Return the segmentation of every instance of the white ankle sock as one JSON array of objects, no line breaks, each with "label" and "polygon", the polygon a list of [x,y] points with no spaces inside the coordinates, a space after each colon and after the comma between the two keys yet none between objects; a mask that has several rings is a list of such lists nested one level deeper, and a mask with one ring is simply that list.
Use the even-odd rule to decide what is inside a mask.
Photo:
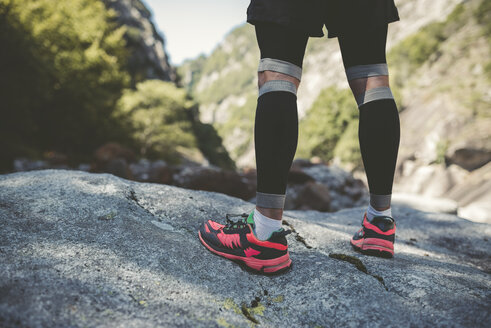
[{"label": "white ankle sock", "polygon": [[367,218],[370,222],[374,217],[379,216],[388,216],[392,218],[392,215],[391,208],[389,208],[383,211],[378,211],[375,209],[370,205],[369,206],[367,212]]},{"label": "white ankle sock", "polygon": [[259,240],[267,240],[271,235],[275,231],[281,229],[282,225],[282,220],[277,220],[269,218],[260,213],[256,208],[254,211],[255,234]]}]

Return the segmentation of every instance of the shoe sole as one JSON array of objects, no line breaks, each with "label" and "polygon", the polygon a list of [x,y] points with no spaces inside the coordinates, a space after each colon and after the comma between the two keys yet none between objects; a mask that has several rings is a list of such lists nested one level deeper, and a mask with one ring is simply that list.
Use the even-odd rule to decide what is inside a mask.
[{"label": "shoe sole", "polygon": [[365,239],[361,239],[357,242],[351,239],[350,243],[355,250],[361,252],[362,254],[380,257],[385,258],[392,258],[394,255],[393,244],[390,242],[382,239],[374,238],[369,238]]},{"label": "shoe sole", "polygon": [[250,257],[243,257],[225,253],[220,251],[216,250],[206,243],[202,237],[201,232],[198,232],[201,243],[210,251],[215,254],[226,258],[244,265],[248,269],[256,273],[268,274],[272,274],[274,275],[286,272],[291,268],[292,263],[288,253],[280,257],[274,259],[268,260],[262,260]]}]

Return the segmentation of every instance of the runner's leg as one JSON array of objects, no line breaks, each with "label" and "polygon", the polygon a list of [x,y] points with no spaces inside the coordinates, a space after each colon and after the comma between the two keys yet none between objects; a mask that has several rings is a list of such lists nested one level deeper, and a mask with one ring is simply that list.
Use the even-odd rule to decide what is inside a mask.
[{"label": "runner's leg", "polygon": [[392,188],[400,137],[400,128],[398,111],[390,89],[385,49],[387,33],[387,25],[368,32],[361,31],[356,34],[346,35],[338,38],[349,83],[358,104],[360,112],[359,131],[359,139],[361,152],[370,190],[370,214],[382,213],[391,216],[390,207]]},{"label": "runner's leg", "polygon": [[364,30],[338,37],[348,80],[359,107],[360,114],[359,127],[359,139],[361,152],[370,190],[370,202],[360,230],[354,234],[350,242],[355,249],[366,254],[389,258],[393,256],[396,227],[390,207],[393,180],[397,157],[400,135],[400,131],[398,111],[389,86],[388,72],[385,53],[385,48],[387,33],[387,25],[367,31]]},{"label": "runner's leg", "polygon": [[258,77],[259,94],[256,112],[254,133],[257,173],[257,197],[255,217],[257,229],[261,230],[262,221],[266,227],[260,237],[264,238],[274,228],[281,225],[281,221],[275,223],[270,219],[281,220],[283,211],[288,175],[295,153],[298,139],[298,122],[296,98],[296,94],[301,78],[301,69],[305,50],[309,35],[274,24],[256,24],[256,35],[261,54]]}]

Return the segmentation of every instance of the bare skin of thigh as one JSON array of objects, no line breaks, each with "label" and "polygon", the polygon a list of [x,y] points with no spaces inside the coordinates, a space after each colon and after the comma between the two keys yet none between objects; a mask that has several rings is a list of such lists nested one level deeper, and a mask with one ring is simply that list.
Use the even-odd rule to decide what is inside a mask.
[{"label": "bare skin of thigh", "polygon": [[276,72],[270,71],[264,71],[258,73],[258,87],[260,88],[265,82],[273,80],[282,80],[289,81],[295,84],[297,88],[298,89],[300,82],[299,80],[291,76]]},{"label": "bare skin of thigh", "polygon": [[356,79],[349,81],[349,84],[354,96],[356,97],[371,89],[381,87],[389,87],[389,77],[385,75],[380,76],[376,76],[365,78]]}]

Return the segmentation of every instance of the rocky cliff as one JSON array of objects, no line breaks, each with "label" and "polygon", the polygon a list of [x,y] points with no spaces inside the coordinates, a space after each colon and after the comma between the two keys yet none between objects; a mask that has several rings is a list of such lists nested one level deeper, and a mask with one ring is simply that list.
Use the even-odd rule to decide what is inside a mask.
[{"label": "rocky cliff", "polygon": [[119,25],[125,26],[126,30],[125,36],[130,53],[129,64],[129,70],[134,82],[139,82],[146,79],[158,79],[168,81],[176,82],[177,77],[175,69],[169,63],[169,57],[165,50],[165,43],[164,39],[156,30],[151,17],[151,13],[141,0],[102,0],[107,7],[115,11],[116,15],[116,20]]},{"label": "rocky cliff", "polygon": [[434,50],[409,76],[403,73],[411,60],[406,61],[406,67],[399,65],[400,69],[397,73],[407,77],[401,88],[404,109],[401,114],[401,143],[395,189],[427,196],[450,197],[459,202],[460,206],[467,206],[470,202],[481,203],[481,209],[477,210],[475,205],[471,206],[472,210],[463,209],[461,215],[488,218],[491,201],[491,180],[489,175],[491,155],[491,61],[491,39],[489,35],[489,19],[491,15],[491,7],[487,1],[468,1],[456,8],[446,22],[429,26],[410,38],[405,46],[415,45],[413,41],[436,38],[440,39]]},{"label": "rocky cliff", "polygon": [[0,181],[0,327],[90,327],[103,326],[126,327],[286,327],[319,327],[354,326],[451,327],[455,326],[486,327],[489,323],[491,303],[491,255],[490,250],[491,230],[489,225],[469,222],[453,215],[422,212],[405,207],[394,207],[398,230],[395,258],[391,260],[362,256],[354,252],[349,245],[349,237],[358,228],[364,208],[351,209],[329,214],[312,211],[288,211],[284,227],[295,231],[287,237],[294,266],[291,271],[280,276],[268,277],[250,274],[235,264],[211,254],[199,243],[196,230],[202,221],[211,218],[223,220],[226,213],[250,212],[254,204],[216,193],[189,190],[163,185],[131,182],[110,175],[58,170],[47,170],[1,175]]}]

